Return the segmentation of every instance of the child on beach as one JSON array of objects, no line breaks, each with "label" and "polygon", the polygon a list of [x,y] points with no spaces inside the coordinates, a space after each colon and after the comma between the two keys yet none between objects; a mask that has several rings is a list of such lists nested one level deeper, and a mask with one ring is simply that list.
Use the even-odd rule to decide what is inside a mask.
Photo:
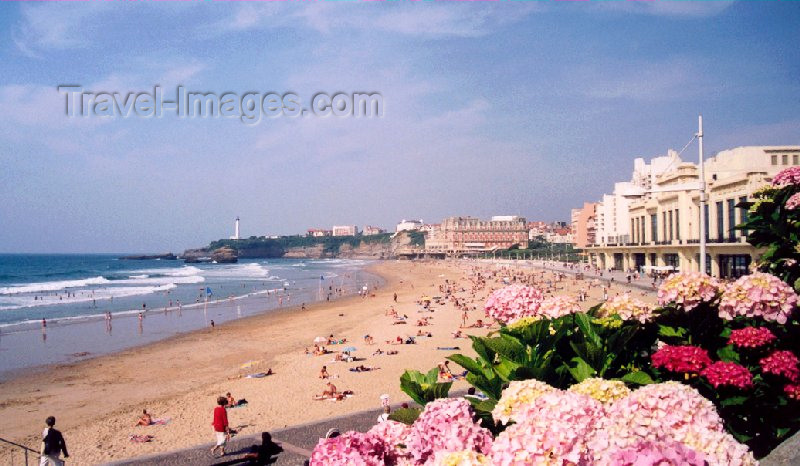
[{"label": "child on beach", "polygon": [[229,437],[230,433],[226,410],[225,407],[228,400],[224,397],[220,396],[217,400],[217,405],[214,409],[213,416],[213,420],[212,424],[214,429],[216,444],[211,450],[211,454],[214,456],[217,450],[221,449],[221,456],[225,456],[225,446]]}]

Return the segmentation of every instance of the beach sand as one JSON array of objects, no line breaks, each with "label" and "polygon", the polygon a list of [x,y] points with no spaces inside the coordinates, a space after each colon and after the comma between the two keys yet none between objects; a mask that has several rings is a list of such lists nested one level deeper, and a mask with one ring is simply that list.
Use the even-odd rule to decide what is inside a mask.
[{"label": "beach sand", "polygon": [[[467,273],[474,266],[493,271],[494,266],[469,262],[445,261],[424,262],[388,261],[371,266],[371,271],[383,277],[387,283],[368,298],[352,297],[308,306],[304,312],[297,308],[242,319],[209,329],[200,330],[149,345],[68,365],[60,365],[23,375],[0,385],[0,430],[2,437],[38,449],[46,416],[56,415],[58,428],[63,432],[74,464],[95,464],[212,442],[211,414],[217,397],[228,392],[249,402],[245,407],[228,410],[231,425],[244,435],[379,407],[381,394],[388,394],[392,404],[409,400],[399,387],[399,379],[405,369],[429,370],[453,352],[474,356],[467,338],[454,339],[451,333],[459,328],[462,313],[451,303],[431,305],[435,312],[418,314],[420,296],[440,296],[439,287],[446,280],[459,282],[468,292],[455,295],[478,308],[469,317],[471,323],[484,316],[483,304],[490,289],[502,286],[494,280],[472,298]],[[332,335],[359,349],[353,354],[367,359],[357,362],[333,362],[334,355],[315,356],[305,354],[315,337]],[[317,376],[323,364],[336,379],[331,380],[339,390],[352,390],[355,395],[343,401],[312,401],[312,395],[322,393],[326,383]],[[166,425],[133,427],[143,407],[156,418],[170,418]],[[387,345],[386,340],[413,335],[419,330],[432,333],[433,338],[418,338],[416,345]],[[575,296],[585,282],[576,282],[569,275],[554,293]],[[392,306],[410,319],[407,325],[394,325],[385,312]],[[235,377],[272,368],[274,375],[255,379]],[[153,435],[152,443],[131,443],[130,434]],[[598,302],[603,291],[592,287],[585,308]],[[359,364],[380,368],[369,372],[355,373],[347,369]],[[11,464],[10,449],[0,448],[0,464]],[[417,328],[414,324],[420,316],[432,316],[431,325]],[[398,355],[371,355],[377,349],[398,351]],[[467,334],[484,335],[489,329],[464,329]],[[652,292],[642,298],[640,290],[634,290],[635,297],[653,302]],[[460,346],[459,351],[437,351],[437,347]],[[263,361],[251,369],[240,368],[249,361]],[[374,345],[365,345],[363,335],[373,335]],[[452,389],[467,388],[467,383],[457,380]],[[623,291],[622,284],[613,286],[610,295]],[[329,345],[328,349],[337,350],[340,345]],[[452,363],[454,373],[461,369]]]}]

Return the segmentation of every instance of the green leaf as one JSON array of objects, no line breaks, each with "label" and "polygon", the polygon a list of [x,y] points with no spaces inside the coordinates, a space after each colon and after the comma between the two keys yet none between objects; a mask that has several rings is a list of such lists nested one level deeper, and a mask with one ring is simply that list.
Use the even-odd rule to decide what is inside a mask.
[{"label": "green leaf", "polygon": [[572,367],[567,367],[570,373],[576,381],[578,383],[583,382],[582,381],[595,375],[596,371],[587,363],[582,358],[578,357],[573,357],[572,361],[575,365]]},{"label": "green leaf", "polygon": [[484,374],[484,368],[481,363],[466,356],[459,354],[454,354],[445,358],[454,362],[469,372],[472,372],[478,374]]},{"label": "green leaf", "polygon": [[732,345],[728,345],[717,350],[717,356],[723,361],[740,363],[740,357],[738,353],[734,350]]},{"label": "green leaf", "polygon": [[639,385],[645,385],[655,383],[653,379],[646,373],[642,371],[637,371],[626,374],[621,378],[623,382]]},{"label": "green leaf", "polygon": [[659,325],[658,330],[658,334],[663,337],[670,338],[683,338],[686,334],[686,329],[681,327],[677,328],[669,326],[663,325]]},{"label": "green leaf", "polygon": [[412,425],[420,415],[423,409],[417,408],[400,408],[390,413],[388,419],[408,425]]},{"label": "green leaf", "polygon": [[526,346],[513,337],[508,335],[502,335],[499,337],[486,339],[483,343],[492,351],[503,358],[514,362],[520,364],[524,363],[527,358]]},{"label": "green leaf", "polygon": [[600,347],[602,343],[600,336],[596,333],[589,317],[585,314],[580,313],[574,315],[576,324],[582,333],[584,338],[594,347]]},{"label": "green leaf", "polygon": [[722,400],[721,405],[726,407],[729,406],[739,406],[744,404],[750,397],[744,396],[735,396],[731,397]]}]

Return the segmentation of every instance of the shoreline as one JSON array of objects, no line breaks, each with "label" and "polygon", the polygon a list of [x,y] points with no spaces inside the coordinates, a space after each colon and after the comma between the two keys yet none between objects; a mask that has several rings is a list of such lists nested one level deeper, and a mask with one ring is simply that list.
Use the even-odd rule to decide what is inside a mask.
[{"label": "shoreline", "polygon": [[[384,285],[367,298],[354,296],[308,305],[302,319],[298,317],[299,307],[247,317],[208,329],[202,329],[144,346],[75,363],[60,365],[30,376],[0,383],[0,429],[8,439],[36,446],[44,417],[55,414],[75,460],[81,464],[96,464],[189,447],[209,442],[208,415],[216,397],[229,391],[237,398],[247,398],[248,407],[229,411],[232,426],[242,426],[242,436],[380,407],[380,395],[389,393],[392,406],[409,398],[399,389],[399,377],[406,368],[427,371],[453,352],[474,355],[469,339],[454,339],[451,332],[459,328],[461,313],[448,301],[434,307],[431,326],[420,329],[412,325],[392,325],[384,310],[394,305],[399,314],[408,314],[410,323],[422,316],[416,302],[422,295],[438,296],[437,286],[449,280],[469,290],[468,270],[476,266],[487,272],[504,266],[463,261],[384,261],[369,266],[367,270],[384,278]],[[379,369],[361,374],[348,371],[348,363],[332,361],[332,355],[314,357],[303,352],[317,335],[344,337],[360,350],[354,355],[368,358],[362,363]],[[325,382],[317,377],[323,364],[338,378],[333,381],[339,390],[353,390],[356,395],[341,402],[311,401],[311,395],[322,391]],[[272,367],[275,375],[259,379],[240,378],[242,363],[261,359],[258,372]],[[133,427],[133,422],[144,407],[156,417],[171,418],[167,426]],[[478,309],[470,312],[470,323],[483,316],[482,307],[488,288],[502,286],[493,282],[469,301],[469,292],[459,294]],[[416,345],[389,346],[383,342],[421,330],[432,332],[432,338],[419,338]],[[127,440],[132,433],[154,435],[153,443],[137,444]],[[397,356],[371,355],[377,349],[400,351]],[[464,333],[484,336],[489,329],[464,329]],[[362,338],[366,333],[374,337],[376,344],[368,347]],[[466,382],[458,381],[452,386],[454,392],[467,387]],[[571,293],[568,279],[564,281],[561,294]],[[8,449],[0,449],[0,462],[8,458]],[[458,346],[459,350],[440,351],[436,348]],[[393,293],[398,293],[398,302],[393,303]]]}]

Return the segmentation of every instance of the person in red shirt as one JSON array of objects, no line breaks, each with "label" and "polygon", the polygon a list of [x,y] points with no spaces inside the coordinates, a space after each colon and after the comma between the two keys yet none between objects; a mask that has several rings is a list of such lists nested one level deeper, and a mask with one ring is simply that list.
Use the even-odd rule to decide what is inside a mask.
[{"label": "person in red shirt", "polygon": [[213,420],[212,424],[215,432],[216,444],[211,450],[211,454],[215,455],[217,450],[221,448],[221,456],[225,456],[225,446],[229,436],[229,426],[225,407],[227,403],[227,398],[220,396],[217,400],[217,405],[214,410],[213,415]]}]

